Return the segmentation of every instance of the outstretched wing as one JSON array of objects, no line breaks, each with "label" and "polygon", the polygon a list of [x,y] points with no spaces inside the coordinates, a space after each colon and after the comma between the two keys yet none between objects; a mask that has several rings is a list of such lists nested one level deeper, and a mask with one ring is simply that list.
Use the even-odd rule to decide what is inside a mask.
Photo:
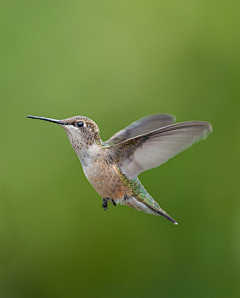
[{"label": "outstretched wing", "polygon": [[182,151],[190,147],[194,143],[206,138],[208,134],[212,131],[212,127],[210,123],[202,121],[190,121],[166,126],[143,135],[129,139],[120,143],[116,144],[109,148],[116,156],[119,161],[119,165],[122,172],[128,179],[133,179],[140,173],[149,169],[159,166]]},{"label": "outstretched wing", "polygon": [[134,122],[122,130],[121,130],[112,136],[109,140],[105,141],[105,144],[111,146],[118,143],[122,142],[126,140],[149,132],[157,129],[161,127],[169,125],[175,122],[175,117],[171,115],[165,114],[153,114],[155,115],[150,115],[140,119]]}]

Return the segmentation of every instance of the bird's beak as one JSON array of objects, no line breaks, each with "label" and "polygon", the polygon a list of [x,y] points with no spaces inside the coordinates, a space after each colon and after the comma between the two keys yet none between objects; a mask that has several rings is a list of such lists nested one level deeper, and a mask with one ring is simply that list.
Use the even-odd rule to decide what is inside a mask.
[{"label": "bird's beak", "polygon": [[42,117],[28,115],[28,116],[25,117],[29,118],[43,120],[55,123],[61,125],[65,125],[68,123],[65,123],[60,120],[50,118]]}]

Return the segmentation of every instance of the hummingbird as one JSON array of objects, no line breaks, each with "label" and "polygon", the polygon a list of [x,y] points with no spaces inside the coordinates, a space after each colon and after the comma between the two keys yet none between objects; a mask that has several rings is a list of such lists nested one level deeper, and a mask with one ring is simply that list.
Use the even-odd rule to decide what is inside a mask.
[{"label": "hummingbird", "polygon": [[108,203],[125,205],[148,214],[162,216],[175,224],[179,223],[163,210],[147,191],[139,180],[138,175],[142,172],[159,166],[182,151],[190,147],[194,143],[206,138],[208,134],[212,132],[212,126],[209,122],[201,121],[189,121],[174,124],[175,120],[174,116],[167,114],[155,114],[141,118],[115,134],[111,138],[105,142],[101,140],[98,126],[94,121],[87,117],[83,116],[75,116],[61,120],[43,117],[33,116],[26,116],[29,118],[47,121],[60,125],[65,131],[71,144],[81,163],[85,175],[88,180],[101,197],[103,201],[102,206],[104,210],[108,210]]}]

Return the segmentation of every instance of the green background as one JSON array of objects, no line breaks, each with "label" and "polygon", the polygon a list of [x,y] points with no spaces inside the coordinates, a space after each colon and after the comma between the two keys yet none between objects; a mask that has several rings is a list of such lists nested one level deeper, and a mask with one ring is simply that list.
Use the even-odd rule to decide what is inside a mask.
[{"label": "green background", "polygon": [[[27,1],[2,0],[0,4],[1,36],[1,88],[0,105],[1,109],[0,200],[0,297],[165,297],[240,297],[240,191],[239,187],[240,45],[240,1],[234,1],[130,1],[53,1],[49,0]],[[24,118],[27,114],[61,119],[76,115],[86,115],[99,125],[103,141],[138,118],[154,113],[168,113],[176,115],[177,121],[204,120],[212,122],[214,131],[207,140],[182,153],[159,168],[141,174],[140,178],[146,188],[165,210],[180,223],[176,226],[161,217],[154,217],[123,206],[111,207],[105,213],[101,206],[102,201],[84,176],[78,158],[72,149],[64,131],[56,125]]]}]

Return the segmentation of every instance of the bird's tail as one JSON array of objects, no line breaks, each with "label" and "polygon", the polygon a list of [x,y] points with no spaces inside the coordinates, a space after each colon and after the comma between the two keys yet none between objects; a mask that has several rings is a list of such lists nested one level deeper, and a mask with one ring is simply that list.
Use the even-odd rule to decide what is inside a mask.
[{"label": "bird's tail", "polygon": [[142,199],[141,200],[138,196],[137,198],[133,196],[128,197],[123,200],[122,203],[123,204],[133,208],[139,211],[141,211],[145,213],[155,215],[159,215],[164,217],[175,224],[175,225],[179,224],[173,218],[162,209],[152,197],[148,194],[148,196],[146,196]]}]

